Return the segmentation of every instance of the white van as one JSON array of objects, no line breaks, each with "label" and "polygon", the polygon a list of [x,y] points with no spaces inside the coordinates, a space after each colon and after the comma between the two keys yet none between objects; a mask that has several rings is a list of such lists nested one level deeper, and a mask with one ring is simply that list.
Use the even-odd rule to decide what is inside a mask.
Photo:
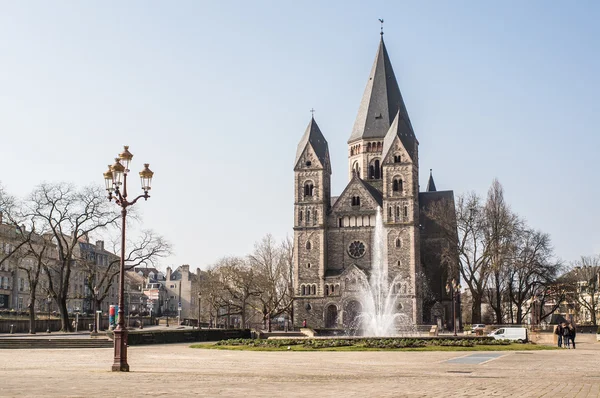
[{"label": "white van", "polygon": [[497,329],[491,332],[488,336],[494,337],[495,339],[500,340],[502,339],[518,341],[527,342],[528,340],[527,328],[519,327],[513,328],[503,328]]}]

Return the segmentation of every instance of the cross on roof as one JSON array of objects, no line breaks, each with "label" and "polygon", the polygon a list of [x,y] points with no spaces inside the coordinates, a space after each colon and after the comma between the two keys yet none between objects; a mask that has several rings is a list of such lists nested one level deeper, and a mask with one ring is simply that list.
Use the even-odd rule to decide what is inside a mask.
[{"label": "cross on roof", "polygon": [[310,112],[311,112],[312,117],[314,118],[314,112],[315,112],[314,108],[311,108]]}]

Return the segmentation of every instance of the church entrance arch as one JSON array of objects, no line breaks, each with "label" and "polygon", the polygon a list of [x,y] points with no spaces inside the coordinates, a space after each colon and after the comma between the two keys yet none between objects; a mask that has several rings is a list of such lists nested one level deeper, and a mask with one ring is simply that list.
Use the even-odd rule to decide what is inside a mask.
[{"label": "church entrance arch", "polygon": [[337,326],[338,312],[337,306],[333,304],[331,304],[326,308],[325,317],[325,328],[336,328]]},{"label": "church entrance arch", "polygon": [[362,307],[361,303],[355,300],[351,300],[346,303],[344,310],[343,319],[343,323],[345,328],[354,329],[358,329],[360,325],[359,324],[359,316],[362,311]]}]

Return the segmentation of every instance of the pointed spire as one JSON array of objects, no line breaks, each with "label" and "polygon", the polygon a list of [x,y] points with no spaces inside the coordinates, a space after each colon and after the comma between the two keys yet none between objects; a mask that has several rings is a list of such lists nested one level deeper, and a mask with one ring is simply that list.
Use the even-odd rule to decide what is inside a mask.
[{"label": "pointed spire", "polygon": [[430,174],[426,190],[426,192],[434,192],[436,191],[436,187],[433,178],[432,173],[432,169],[430,169]]},{"label": "pointed spire", "polygon": [[412,134],[412,127],[387,51],[382,34],[379,46],[366,88],[365,89],[349,142],[365,138],[383,138],[389,129],[395,115],[399,113],[401,118],[405,121]]},{"label": "pointed spire", "polygon": [[394,142],[395,137],[399,137],[400,141],[413,162],[417,160],[415,155],[416,139],[412,130],[405,120],[401,117],[400,110],[398,110],[394,119],[389,129],[384,138],[382,152],[384,158],[387,156]]},{"label": "pointed spire", "polygon": [[[295,164],[297,164],[308,143],[311,145],[318,159],[325,167],[329,167],[329,160],[328,144],[320,130],[314,118],[314,114],[313,114],[305,132],[298,145]],[[312,109],[311,113],[315,111]]]}]

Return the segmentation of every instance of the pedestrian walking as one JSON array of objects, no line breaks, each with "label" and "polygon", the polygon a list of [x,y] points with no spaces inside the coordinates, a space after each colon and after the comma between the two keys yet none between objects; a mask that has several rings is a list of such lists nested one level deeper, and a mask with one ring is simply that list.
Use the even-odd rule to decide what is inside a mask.
[{"label": "pedestrian walking", "polygon": [[575,341],[576,333],[576,329],[575,325],[571,324],[570,324],[568,328],[569,328],[569,337],[571,341],[572,345],[573,350],[574,349],[576,348]]},{"label": "pedestrian walking", "polygon": [[557,336],[558,340],[558,347],[561,348],[562,346],[562,328],[561,324],[557,324],[554,332]]},{"label": "pedestrian walking", "polygon": [[570,349],[570,331],[569,326],[566,325],[568,324],[563,324],[562,326],[563,346],[566,348]]}]

